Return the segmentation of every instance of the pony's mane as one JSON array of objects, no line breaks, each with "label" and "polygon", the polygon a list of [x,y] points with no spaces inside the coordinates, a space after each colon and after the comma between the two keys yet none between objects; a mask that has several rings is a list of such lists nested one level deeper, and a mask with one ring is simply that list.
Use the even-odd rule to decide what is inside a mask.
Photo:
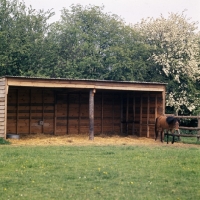
[{"label": "pony's mane", "polygon": [[168,116],[166,119],[166,121],[169,125],[172,124],[174,124],[177,120],[180,124],[180,120],[179,119],[172,116]]}]

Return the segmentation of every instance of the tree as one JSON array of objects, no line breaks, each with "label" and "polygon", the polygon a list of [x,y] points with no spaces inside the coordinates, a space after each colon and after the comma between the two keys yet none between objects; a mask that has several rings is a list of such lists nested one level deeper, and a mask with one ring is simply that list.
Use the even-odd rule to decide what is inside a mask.
[{"label": "tree", "polygon": [[143,35],[145,39],[145,43],[150,44],[154,49],[153,54],[149,57],[149,61],[154,62],[155,66],[154,70],[159,72],[163,77],[169,83],[167,89],[168,94],[167,96],[166,105],[174,108],[176,113],[184,108],[186,108],[191,111],[195,110],[199,105],[198,101],[195,100],[195,96],[197,92],[197,87],[196,89],[195,84],[200,75],[199,64],[199,50],[197,32],[196,34],[197,27],[195,22],[191,22],[185,17],[184,12],[181,14],[177,14],[171,13],[166,20],[161,14],[161,17],[157,19],[149,18],[136,25],[135,28],[137,30]]},{"label": "tree", "polygon": [[9,0],[0,0],[0,64],[0,75],[14,75],[19,76],[23,75],[28,76],[42,76],[42,69],[46,66],[45,64],[49,57],[46,53],[50,45],[49,44],[45,37],[49,29],[49,25],[46,21],[54,14],[50,11],[43,12],[42,10],[38,11],[35,10],[31,7],[27,8],[24,3],[17,0],[7,1]]},{"label": "tree", "polygon": [[126,80],[132,80],[143,79],[144,70],[146,66],[145,59],[142,58],[142,55],[146,56],[146,53],[139,54],[140,47],[144,49],[149,45],[144,45],[139,41],[138,34],[129,26],[125,25],[125,22],[116,15],[111,15],[103,12],[103,7],[93,6],[88,6],[84,7],[80,5],[72,5],[70,10],[66,9],[62,10],[61,20],[52,28],[56,39],[57,37],[59,51],[58,56],[58,62],[56,68],[56,76],[61,77],[99,79]]}]

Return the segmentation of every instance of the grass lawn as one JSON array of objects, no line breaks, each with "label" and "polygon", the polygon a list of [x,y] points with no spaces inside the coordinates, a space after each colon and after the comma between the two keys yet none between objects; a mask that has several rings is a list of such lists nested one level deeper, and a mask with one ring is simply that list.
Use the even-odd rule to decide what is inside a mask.
[{"label": "grass lawn", "polygon": [[188,147],[156,146],[129,146],[125,145],[117,146],[16,146],[2,145],[0,148],[0,198],[3,200],[9,199],[42,200],[49,200],[53,199],[60,200],[64,199],[89,200],[104,200],[131,199],[141,200],[171,199],[175,200],[192,199],[196,200],[200,198],[200,146]]}]

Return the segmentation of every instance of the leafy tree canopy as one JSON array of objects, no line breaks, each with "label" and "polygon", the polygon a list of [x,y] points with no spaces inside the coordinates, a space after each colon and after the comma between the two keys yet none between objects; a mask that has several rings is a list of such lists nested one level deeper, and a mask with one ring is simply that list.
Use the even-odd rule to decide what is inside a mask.
[{"label": "leafy tree canopy", "polygon": [[41,76],[40,72],[42,67],[46,65],[47,58],[44,56],[48,50],[49,46],[44,39],[45,35],[48,31],[49,27],[47,20],[54,14],[50,11],[37,11],[31,7],[27,8],[24,3],[17,0],[0,0],[0,75],[16,75]]},{"label": "leafy tree canopy", "polygon": [[195,87],[195,83],[199,78],[200,74],[199,63],[199,45],[198,40],[197,27],[195,22],[190,22],[186,17],[183,11],[182,15],[178,14],[171,13],[166,20],[161,14],[161,17],[157,19],[149,18],[136,25],[135,27],[144,37],[144,42],[154,47],[154,51],[148,60],[155,63],[155,71],[159,71],[168,83],[168,87],[167,106],[174,107],[177,113],[184,107],[191,111],[196,109],[198,107],[199,103],[195,98],[197,92],[197,88]]},{"label": "leafy tree canopy", "polygon": [[62,19],[59,23],[55,24],[54,31],[54,38],[57,38],[59,49],[59,56],[56,76],[60,77],[83,78],[102,79],[125,80],[138,80],[136,79],[144,80],[144,76],[147,66],[145,57],[148,58],[148,45],[142,44],[139,40],[139,34],[134,31],[130,26],[126,26],[124,21],[116,15],[110,15],[103,12],[103,7],[91,6],[72,5],[70,9],[63,9],[61,17]]}]

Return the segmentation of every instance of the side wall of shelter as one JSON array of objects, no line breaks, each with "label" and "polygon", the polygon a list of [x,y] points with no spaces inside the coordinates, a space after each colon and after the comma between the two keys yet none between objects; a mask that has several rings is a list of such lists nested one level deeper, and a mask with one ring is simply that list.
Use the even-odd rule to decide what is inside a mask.
[{"label": "side wall of shelter", "polygon": [[5,78],[1,78],[3,79],[0,79],[0,137],[4,137],[5,135],[5,128],[6,112],[6,86],[5,88],[6,83],[6,79]]},{"label": "side wall of shelter", "polygon": [[[89,90],[56,89],[48,88],[11,87],[10,86],[8,94],[7,115],[7,133],[25,135],[35,133],[53,134],[57,135],[74,134],[88,134],[89,130]],[[109,134],[134,135],[146,137],[154,137],[154,130],[155,118],[159,115],[163,114],[164,109],[163,106],[162,92],[144,92],[104,90],[97,90],[94,97],[94,131],[95,135],[102,134]]]}]

